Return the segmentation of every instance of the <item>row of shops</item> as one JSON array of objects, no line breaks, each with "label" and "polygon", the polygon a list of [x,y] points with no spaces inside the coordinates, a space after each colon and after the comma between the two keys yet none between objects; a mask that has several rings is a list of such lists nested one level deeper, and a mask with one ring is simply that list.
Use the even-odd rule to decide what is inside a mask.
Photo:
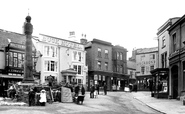
[{"label": "row of shops", "polygon": [[[124,87],[127,86],[128,86],[129,78],[129,76],[125,75],[109,73],[108,72],[94,71],[89,71],[88,80],[88,85],[94,85],[98,84],[101,90],[102,87],[102,90],[105,83],[107,86],[107,90],[111,91],[114,90],[112,91],[117,90],[124,90]],[[91,86],[88,86],[88,89],[90,89],[89,87]]]}]

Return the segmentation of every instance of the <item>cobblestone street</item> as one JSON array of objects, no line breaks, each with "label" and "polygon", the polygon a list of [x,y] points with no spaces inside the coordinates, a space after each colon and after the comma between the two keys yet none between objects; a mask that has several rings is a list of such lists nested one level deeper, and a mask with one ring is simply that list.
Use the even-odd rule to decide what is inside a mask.
[{"label": "cobblestone street", "polygon": [[83,105],[79,105],[72,103],[62,103],[56,102],[52,104],[47,104],[47,106],[46,107],[42,107],[38,106],[37,107],[19,106],[1,106],[0,110],[0,114],[52,114],[64,114],[68,113],[73,114],[87,114],[85,113],[91,114],[95,114],[93,113],[100,114],[155,114],[159,113],[155,111],[148,107],[142,103],[133,98],[132,93],[120,92],[108,92],[108,95],[99,95],[98,98],[94,99],[90,99],[89,97],[89,93],[86,93],[86,95],[85,100]]}]

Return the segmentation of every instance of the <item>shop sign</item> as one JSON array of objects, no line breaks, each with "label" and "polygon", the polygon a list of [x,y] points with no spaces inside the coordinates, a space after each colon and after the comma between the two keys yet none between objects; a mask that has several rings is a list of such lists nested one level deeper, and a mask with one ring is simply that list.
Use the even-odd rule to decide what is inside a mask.
[{"label": "shop sign", "polygon": [[103,76],[103,81],[105,81],[105,76]]},{"label": "shop sign", "polygon": [[83,68],[84,72],[86,72],[88,71],[88,67],[86,66],[84,66],[84,70]]},{"label": "shop sign", "polygon": [[137,66],[150,65],[154,65],[155,64],[155,60],[152,60],[148,61],[144,61],[137,63]]},{"label": "shop sign", "polygon": [[96,75],[94,75],[94,80],[98,80],[98,76]]},{"label": "shop sign", "polygon": [[101,75],[99,75],[99,80],[101,80]]},{"label": "shop sign", "polygon": [[71,48],[80,50],[84,50],[83,45],[73,42],[67,41],[62,39],[52,38],[54,37],[44,36],[42,35],[41,41],[53,44],[60,46],[67,47],[67,48]]},{"label": "shop sign", "polygon": [[25,46],[21,44],[14,43],[10,43],[10,46],[15,48],[24,49],[25,49]]}]

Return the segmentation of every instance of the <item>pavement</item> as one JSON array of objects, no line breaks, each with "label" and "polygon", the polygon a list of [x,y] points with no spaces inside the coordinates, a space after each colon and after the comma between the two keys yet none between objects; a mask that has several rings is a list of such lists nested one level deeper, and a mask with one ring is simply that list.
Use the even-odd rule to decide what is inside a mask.
[{"label": "pavement", "polygon": [[[182,100],[170,99],[159,99],[152,97],[151,98],[151,93],[149,92],[144,92],[138,91],[140,92],[131,92],[131,94],[133,97],[135,99],[143,103],[149,107],[155,110],[165,114],[185,114],[185,104],[184,106]],[[12,101],[9,99],[4,100],[1,96],[0,99],[0,106],[13,105],[14,106],[22,106],[24,107],[28,105],[22,102],[18,102]],[[92,103],[93,104],[97,101],[97,104],[99,100],[97,98],[97,100],[93,100],[93,102],[89,102],[88,100],[88,103]],[[72,104],[67,104],[66,106],[66,103],[65,106],[70,107],[68,106],[67,105],[72,105]],[[74,104],[73,105],[76,107],[79,106]],[[106,97],[104,96],[98,96],[101,97]],[[97,108],[101,108],[103,107],[99,107]],[[105,101],[108,102],[108,101],[109,100]]]},{"label": "pavement", "polygon": [[165,114],[185,114],[185,105],[183,105],[183,101],[182,100],[170,99],[163,99],[151,97],[151,92],[142,92],[138,91],[140,92],[132,92],[133,97],[141,102],[145,104],[151,108],[153,108],[153,109]]}]

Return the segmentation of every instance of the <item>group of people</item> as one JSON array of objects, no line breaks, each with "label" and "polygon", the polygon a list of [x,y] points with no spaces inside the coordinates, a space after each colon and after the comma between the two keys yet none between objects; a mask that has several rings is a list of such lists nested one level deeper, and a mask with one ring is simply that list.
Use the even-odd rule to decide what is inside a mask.
[{"label": "group of people", "polygon": [[45,89],[43,88],[41,89],[39,93],[34,90],[34,88],[30,88],[29,92],[28,93],[29,102],[29,106],[40,105],[41,106],[45,106],[47,101],[47,93]]},{"label": "group of people", "polygon": [[[96,85],[91,85],[90,88],[90,98],[97,98],[97,97],[99,94],[99,88],[100,90],[99,84],[94,84]],[[107,87],[106,82],[103,87],[104,91],[104,95],[107,95]]]}]

